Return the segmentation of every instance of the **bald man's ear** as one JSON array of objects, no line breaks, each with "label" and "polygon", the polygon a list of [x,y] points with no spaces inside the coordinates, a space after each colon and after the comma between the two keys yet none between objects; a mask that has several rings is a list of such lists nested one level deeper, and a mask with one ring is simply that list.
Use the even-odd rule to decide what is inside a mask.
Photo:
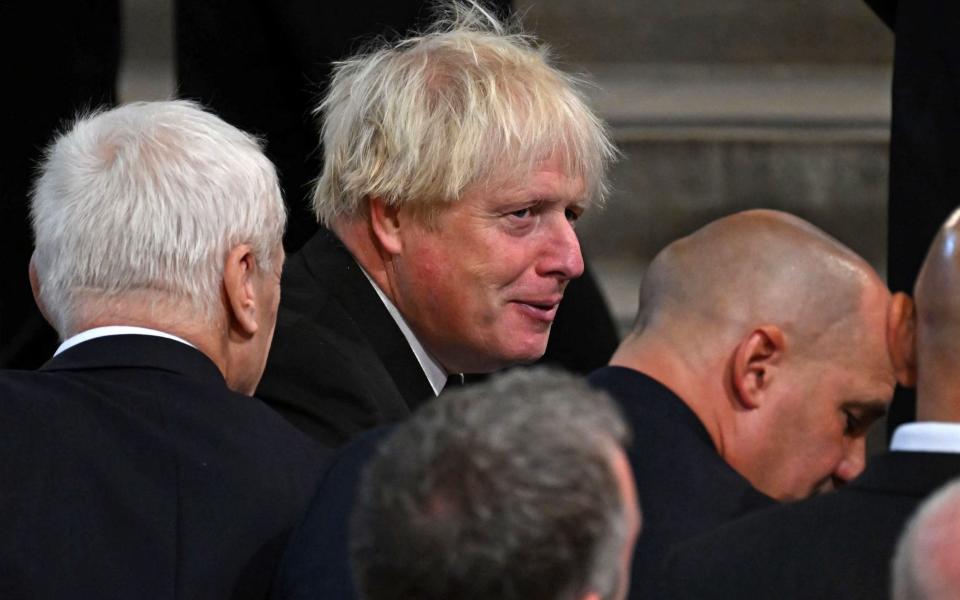
[{"label": "bald man's ear", "polygon": [[770,324],[753,329],[735,348],[732,367],[733,388],[740,403],[743,408],[754,409],[760,406],[763,394],[767,391],[782,360],[785,343],[783,332],[777,327]]},{"label": "bald man's ear", "polygon": [[897,381],[902,387],[913,387],[916,383],[916,316],[912,299],[906,293],[898,292],[893,294],[888,313],[886,338],[891,361]]},{"label": "bald man's ear", "polygon": [[381,197],[368,198],[368,206],[372,231],[379,244],[388,254],[395,255],[400,254],[402,250],[402,241],[400,235],[400,208],[388,203]]}]

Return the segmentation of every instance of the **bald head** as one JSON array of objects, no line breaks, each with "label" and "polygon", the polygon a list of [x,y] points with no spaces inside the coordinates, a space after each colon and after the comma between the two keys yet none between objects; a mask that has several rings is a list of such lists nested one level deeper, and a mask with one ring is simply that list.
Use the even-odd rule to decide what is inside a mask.
[{"label": "bald head", "polygon": [[743,334],[743,328],[759,323],[776,324],[805,342],[850,325],[868,287],[883,287],[879,277],[865,261],[846,247],[809,223],[789,214],[768,210],[750,210],[722,218],[671,244],[656,256],[645,276],[640,295],[640,307],[633,335],[640,335],[652,328],[660,334],[670,332],[681,334],[678,339],[691,339],[688,334],[696,332],[696,343],[701,346],[707,339],[719,345]]},{"label": "bald head", "polygon": [[777,499],[798,499],[857,476],[864,466],[864,438],[867,427],[885,411],[896,384],[887,345],[887,326],[893,301],[887,288],[868,263],[832,237],[797,217],[776,211],[752,210],[722,218],[675,242],[656,256],[645,276],[640,295],[640,310],[633,330],[614,355],[611,364],[642,371],[672,389],[689,406],[706,427],[720,455],[758,489]]},{"label": "bald head", "polygon": [[945,221],[932,243],[917,279],[914,291],[916,306],[916,356],[918,396],[917,419],[960,421],[960,405],[953,399],[960,379],[956,366],[960,360],[960,246],[960,208]]}]

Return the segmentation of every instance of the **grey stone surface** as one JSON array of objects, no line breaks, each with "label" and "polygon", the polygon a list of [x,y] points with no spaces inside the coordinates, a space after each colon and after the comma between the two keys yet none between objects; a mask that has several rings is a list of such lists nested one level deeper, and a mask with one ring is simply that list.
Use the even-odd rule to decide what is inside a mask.
[{"label": "grey stone surface", "polygon": [[765,63],[869,63],[888,62],[892,57],[892,35],[861,0],[515,0],[515,7],[524,15],[523,24],[551,45],[564,59],[577,62],[715,63],[734,62]]},{"label": "grey stone surface", "polygon": [[121,0],[122,38],[123,51],[117,82],[118,97],[121,102],[144,100],[160,100],[172,98],[176,88],[174,68],[173,7],[171,0]]},{"label": "grey stone surface", "polygon": [[643,65],[619,63],[587,66],[595,86],[588,92],[595,107],[611,126],[611,133],[624,156],[612,169],[613,193],[605,210],[588,212],[578,229],[621,327],[627,326],[635,310],[636,287],[645,264],[666,244],[717,217],[747,208],[766,207],[789,211],[810,220],[866,257],[882,274],[885,269],[887,155],[890,117],[889,94],[891,71],[887,65]]},{"label": "grey stone surface", "polygon": [[860,128],[888,129],[890,116],[890,93],[892,70],[888,65],[795,65],[773,64],[744,65],[720,64],[686,64],[594,63],[578,65],[575,72],[583,74],[589,83],[584,88],[595,108],[617,132],[639,126],[648,130],[698,126],[705,128],[730,127],[758,127],[794,130],[813,127],[841,129]]},{"label": "grey stone surface", "polygon": [[[173,31],[173,0],[120,0],[123,28],[122,37],[124,58],[134,63],[144,61],[149,63],[172,62],[174,50]],[[187,2],[205,0],[181,0]]]},{"label": "grey stone surface", "polygon": [[885,257],[887,144],[877,140],[846,141],[741,140],[654,140],[622,144],[623,159],[613,168],[612,179],[615,190],[605,210],[588,213],[577,227],[592,256],[646,262],[664,245],[710,220],[735,211],[760,207],[786,210],[813,222],[854,249],[883,271]]}]

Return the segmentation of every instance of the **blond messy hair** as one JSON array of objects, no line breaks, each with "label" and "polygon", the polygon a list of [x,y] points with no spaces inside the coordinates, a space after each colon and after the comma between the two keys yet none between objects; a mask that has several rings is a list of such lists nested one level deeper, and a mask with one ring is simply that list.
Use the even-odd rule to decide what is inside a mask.
[{"label": "blond messy hair", "polygon": [[454,2],[428,32],[337,63],[329,90],[316,112],[321,117],[325,164],[314,191],[313,206],[319,221],[329,226],[342,217],[352,218],[365,214],[367,198],[380,197],[390,204],[429,208],[458,199],[469,185],[517,180],[533,170],[537,163],[556,155],[567,174],[583,177],[589,201],[602,202],[607,193],[606,166],[616,153],[599,119],[590,111],[577,87],[578,81],[550,65],[547,50],[538,46],[514,24],[505,26],[479,4]]}]

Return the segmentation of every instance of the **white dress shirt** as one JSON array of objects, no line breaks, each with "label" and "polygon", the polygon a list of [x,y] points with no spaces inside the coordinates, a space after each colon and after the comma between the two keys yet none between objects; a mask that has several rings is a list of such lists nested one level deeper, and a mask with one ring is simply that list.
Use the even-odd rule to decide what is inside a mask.
[{"label": "white dress shirt", "polygon": [[446,385],[448,378],[446,371],[434,357],[428,353],[411,329],[397,308],[373,280],[361,266],[361,270],[372,286],[403,334],[429,382],[436,397],[440,394]]},{"label": "white dress shirt", "polygon": [[954,453],[960,453],[960,423],[923,421],[903,424],[896,429],[890,445],[891,451],[923,452]]},{"label": "white dress shirt", "polygon": [[194,347],[196,346],[177,336],[165,332],[147,328],[132,326],[104,326],[86,330],[71,337],[64,341],[57,349],[53,355],[56,356],[70,348],[83,342],[98,338],[119,335],[145,335],[165,338],[180,342],[189,346]]}]

